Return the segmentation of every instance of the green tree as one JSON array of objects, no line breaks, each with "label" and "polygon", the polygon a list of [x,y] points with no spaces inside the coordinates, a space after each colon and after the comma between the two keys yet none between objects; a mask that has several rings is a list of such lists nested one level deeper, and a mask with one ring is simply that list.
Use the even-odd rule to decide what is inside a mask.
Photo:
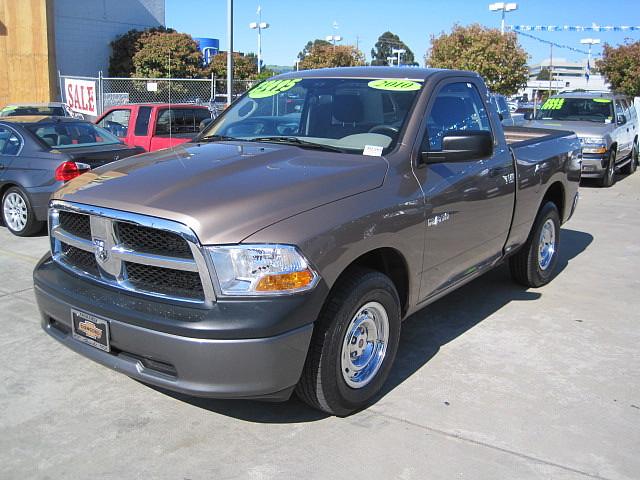
[{"label": "green tree", "polygon": [[303,61],[304,57],[311,53],[313,48],[325,46],[333,46],[330,42],[320,39],[315,39],[317,40],[307,42],[307,43],[303,49],[298,55],[298,60]]},{"label": "green tree", "polygon": [[141,77],[160,77],[187,78],[197,78],[202,76],[202,56],[197,44],[190,35],[176,32],[149,32],[143,34],[138,41],[140,47],[133,57],[134,75]]},{"label": "green tree", "polygon": [[[235,80],[244,80],[257,78],[257,57],[253,54],[242,55],[239,53],[234,52],[233,56],[234,60],[234,65],[233,72]],[[224,52],[216,55],[212,58],[209,64],[204,68],[204,72],[207,77],[212,75],[217,78],[225,79],[227,74],[227,54]]]},{"label": "green tree", "polygon": [[506,33],[502,36],[499,30],[486,28],[478,24],[467,26],[455,25],[450,34],[442,33],[439,37],[431,36],[431,47],[425,56],[425,61],[428,67],[469,70],[479,73],[485,80],[490,90],[497,93],[508,95],[516,93],[527,82],[528,70],[527,65],[528,55],[519,44],[515,33]]},{"label": "green tree", "polygon": [[299,62],[299,69],[312,69],[336,67],[341,67],[360,66],[365,65],[365,59],[363,53],[353,46],[332,46],[320,45],[312,48],[308,54]]},{"label": "green tree", "polygon": [[627,41],[623,44],[615,48],[608,44],[604,44],[602,59],[596,62],[597,67],[604,77],[611,85],[613,90],[622,93],[632,96],[640,96],[640,41],[633,42]]},{"label": "green tree", "polygon": [[371,52],[372,61],[371,65],[383,66],[388,65],[387,57],[396,57],[397,54],[392,54],[392,49],[403,49],[407,51],[401,56],[401,63],[405,65],[417,66],[413,52],[404,42],[400,40],[399,36],[388,31],[387,31],[380,35]]},{"label": "green tree", "polygon": [[139,39],[145,34],[161,32],[164,33],[175,33],[175,30],[162,27],[156,27],[143,30],[139,30],[133,29],[118,37],[110,43],[111,53],[109,63],[109,75],[115,77],[129,77],[133,75],[135,70],[133,63],[133,58],[140,48]]}]

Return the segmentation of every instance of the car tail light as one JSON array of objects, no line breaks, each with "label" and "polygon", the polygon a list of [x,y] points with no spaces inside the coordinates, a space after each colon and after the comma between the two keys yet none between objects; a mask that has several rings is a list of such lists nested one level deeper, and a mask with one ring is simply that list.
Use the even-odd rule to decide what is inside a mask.
[{"label": "car tail light", "polygon": [[65,161],[56,168],[55,173],[55,180],[60,181],[68,181],[90,170],[90,166],[86,164],[72,161]]}]

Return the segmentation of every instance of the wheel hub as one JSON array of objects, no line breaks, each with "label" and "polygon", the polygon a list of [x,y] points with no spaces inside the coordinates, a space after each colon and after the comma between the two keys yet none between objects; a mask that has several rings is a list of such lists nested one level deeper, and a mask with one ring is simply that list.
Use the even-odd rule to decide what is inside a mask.
[{"label": "wheel hub", "polygon": [[538,262],[541,269],[546,270],[550,265],[556,250],[555,241],[556,234],[555,223],[549,218],[543,225],[540,236],[538,255]]},{"label": "wheel hub", "polygon": [[5,200],[3,208],[5,221],[12,230],[16,231],[20,231],[24,229],[26,225],[28,217],[28,209],[25,200],[18,194],[14,192],[8,194]]},{"label": "wheel hub", "polygon": [[379,370],[385,358],[389,332],[388,317],[385,308],[378,302],[369,302],[359,309],[352,319],[347,329],[343,343],[341,359],[341,368],[343,377],[348,386],[355,388],[362,388],[370,382]]}]

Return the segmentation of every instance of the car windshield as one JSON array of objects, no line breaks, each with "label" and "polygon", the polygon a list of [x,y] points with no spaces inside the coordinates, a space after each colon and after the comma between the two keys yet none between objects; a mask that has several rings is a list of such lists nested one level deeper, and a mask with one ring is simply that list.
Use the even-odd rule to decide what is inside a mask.
[{"label": "car windshield", "polygon": [[541,107],[536,115],[536,119],[541,120],[589,121],[600,123],[612,123],[614,116],[613,103],[611,99],[603,98],[549,98]]},{"label": "car windshield", "polygon": [[42,123],[27,126],[27,128],[49,147],[60,149],[84,146],[115,144],[120,143],[118,139],[106,130],[90,123],[78,121],[79,122],[64,122],[41,124]]},{"label": "car windshield", "polygon": [[0,110],[0,116],[6,116],[4,117],[15,116],[43,115],[46,116],[65,116],[65,111],[63,107],[55,106],[9,106]]},{"label": "car windshield", "polygon": [[379,154],[392,148],[408,116],[409,111],[422,85],[421,80],[342,78],[292,78],[280,80],[269,80],[257,85],[222,114],[200,137],[202,141],[237,139],[253,141],[284,142],[311,148],[322,148],[352,153],[375,152]]}]

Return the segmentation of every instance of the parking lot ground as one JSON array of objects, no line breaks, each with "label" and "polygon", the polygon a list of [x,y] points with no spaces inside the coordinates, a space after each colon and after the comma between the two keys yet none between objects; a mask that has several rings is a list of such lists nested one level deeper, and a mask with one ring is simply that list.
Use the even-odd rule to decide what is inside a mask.
[{"label": "parking lot ground", "polygon": [[19,240],[0,228],[0,478],[15,479],[274,479],[295,478],[328,479],[356,478],[413,479],[640,479],[640,172],[607,189],[581,188],[582,199],[575,217],[562,229],[560,271],[552,283],[541,289],[525,289],[511,283],[507,270],[500,267],[409,318],[404,324],[399,355],[384,393],[373,406],[348,418],[326,417],[294,399],[284,404],[193,399],[151,388],[96,364],[64,348],[42,332],[31,286],[31,270],[48,246],[46,236]]}]

